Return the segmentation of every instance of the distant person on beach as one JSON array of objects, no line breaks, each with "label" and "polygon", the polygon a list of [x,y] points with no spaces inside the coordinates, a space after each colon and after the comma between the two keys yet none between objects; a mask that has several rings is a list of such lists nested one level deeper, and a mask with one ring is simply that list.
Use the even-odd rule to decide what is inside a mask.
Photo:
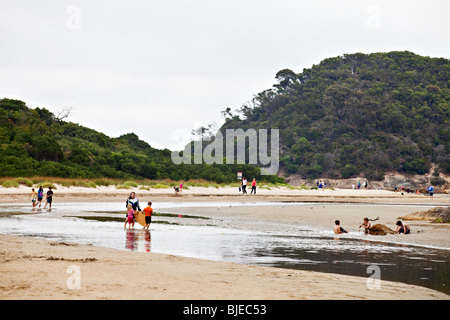
[{"label": "distant person on beach", "polygon": [[127,220],[124,228],[126,229],[127,222],[129,226],[129,230],[130,229],[132,225],[134,229],[134,212],[133,207],[131,203],[130,202],[127,206]]},{"label": "distant person on beach", "polygon": [[243,194],[247,194],[246,188],[247,184],[247,181],[245,177],[242,179],[242,190]]},{"label": "distant person on beach", "polygon": [[31,198],[33,208],[35,208],[35,207],[37,204],[37,193],[33,187],[30,195],[30,200]]},{"label": "distant person on beach", "polygon": [[252,185],[251,194],[256,194],[256,182],[255,178],[253,178]]},{"label": "distant person on beach", "polygon": [[152,202],[148,202],[148,206],[147,207],[143,209],[143,211],[145,214],[145,224],[144,229],[150,230],[149,229],[149,227],[151,223],[151,218],[153,213],[153,209],[151,208]]},{"label": "distant person on beach", "polygon": [[183,183],[180,183],[179,188],[179,192],[182,194]]},{"label": "distant person on beach", "polygon": [[340,226],[340,222],[339,220],[335,220],[335,222],[334,233],[337,234],[348,233],[347,231]]},{"label": "distant person on beach", "polygon": [[433,199],[434,190],[433,186],[430,185],[428,188],[429,196]]},{"label": "distant person on beach", "polygon": [[179,187],[175,187],[175,185],[173,188],[176,195],[179,194],[180,190]]},{"label": "distant person on beach", "polygon": [[409,226],[407,225],[402,223],[401,221],[397,221],[396,225],[397,225],[395,232],[395,233],[402,234],[400,233],[406,234],[410,234],[411,231]]},{"label": "distant person on beach", "polygon": [[49,191],[48,189],[46,199],[46,205],[45,203],[44,210],[49,204],[49,209],[50,211],[52,206],[53,194],[54,194],[52,190],[52,187],[49,187]]},{"label": "distant person on beach", "polygon": [[363,220],[363,223],[359,226],[359,230],[361,228],[363,228],[364,231],[367,235],[369,232],[369,228],[370,230],[371,225],[368,218],[366,216]]},{"label": "distant person on beach", "polygon": [[37,200],[39,203],[39,208],[41,208],[41,206],[43,198],[44,191],[42,186],[40,186],[37,193]]}]

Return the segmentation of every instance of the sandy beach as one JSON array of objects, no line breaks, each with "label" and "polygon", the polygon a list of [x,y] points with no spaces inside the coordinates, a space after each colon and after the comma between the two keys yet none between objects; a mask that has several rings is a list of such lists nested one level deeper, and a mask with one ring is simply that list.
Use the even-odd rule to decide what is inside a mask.
[{"label": "sandy beach", "polygon": [[[204,200],[219,201],[263,201],[324,202],[347,203],[374,203],[397,204],[437,204],[448,205],[450,201],[450,194],[435,194],[433,199],[422,194],[394,192],[386,190],[352,189],[335,189],[313,190],[293,189],[285,187],[257,187],[257,194],[249,194],[244,195],[238,191],[238,188],[230,187],[190,187],[183,190],[182,194],[175,194],[173,189],[153,189],[147,190],[138,188],[126,189],[118,189],[114,186],[99,186],[95,188],[73,187],[66,187],[56,184],[55,201],[68,202],[87,201],[85,202],[123,201],[133,191],[137,193],[141,199],[151,198],[155,201],[200,201]],[[0,203],[28,202],[32,187],[21,185],[17,188],[5,188],[0,185]]]},{"label": "sandy beach", "polygon": [[[381,287],[376,290],[369,289],[367,284],[368,278],[220,262],[153,253],[141,253],[76,244],[54,242],[30,238],[0,235],[0,299],[216,299],[264,299],[273,300],[308,299],[386,299],[390,300],[411,299],[450,299],[448,295],[422,287],[381,280]],[[183,213],[218,218],[228,227],[267,231],[267,227],[288,231],[305,225],[320,228],[333,228],[335,218],[339,219],[343,227],[356,232],[359,224],[365,216],[372,218],[379,217],[381,223],[393,228],[398,217],[412,212],[419,206],[438,206],[449,205],[449,195],[436,195],[434,199],[421,195],[410,194],[402,196],[398,193],[379,190],[318,190],[260,189],[257,195],[242,195],[232,188],[192,188],[184,191],[182,196],[175,196],[173,190],[136,190],[139,200],[143,201],[206,201],[235,202],[240,201],[307,202],[309,205],[298,206],[282,205],[270,206],[225,206],[212,210],[206,207],[184,208]],[[421,221],[410,221],[410,225],[415,232],[410,235],[389,235],[388,241],[445,248],[450,248],[450,226],[446,224],[432,224]],[[112,187],[99,187],[93,189],[57,187],[54,203],[108,201],[125,201],[131,190],[117,190]],[[18,188],[0,188],[0,203],[27,203],[30,189],[22,186]],[[79,271],[80,277],[79,288],[70,288],[72,270]],[[127,270],[142,269],[142,275],[138,277],[127,276]],[[370,204],[363,212],[358,204]]]}]

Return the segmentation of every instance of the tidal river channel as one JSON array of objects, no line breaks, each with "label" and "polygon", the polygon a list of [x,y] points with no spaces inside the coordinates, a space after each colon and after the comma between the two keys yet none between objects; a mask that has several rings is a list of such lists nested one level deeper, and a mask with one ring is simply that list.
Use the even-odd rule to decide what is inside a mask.
[{"label": "tidal river channel", "polygon": [[[150,231],[145,231],[139,226],[130,230],[123,229],[125,216],[123,203],[69,203],[59,204],[50,211],[41,209],[32,210],[28,204],[0,205],[0,234],[24,236],[50,240],[68,242],[142,252],[152,252],[219,261],[341,274],[365,277],[370,277],[375,267],[379,269],[381,279],[422,286],[450,294],[450,249],[398,244],[366,239],[356,236],[336,238],[332,233],[321,230],[300,230],[294,234],[271,233],[209,225],[207,219],[201,223],[186,223],[202,217],[165,215],[154,216]],[[163,203],[164,208],[174,208],[224,205],[221,203]],[[160,208],[154,206],[155,212]]]}]

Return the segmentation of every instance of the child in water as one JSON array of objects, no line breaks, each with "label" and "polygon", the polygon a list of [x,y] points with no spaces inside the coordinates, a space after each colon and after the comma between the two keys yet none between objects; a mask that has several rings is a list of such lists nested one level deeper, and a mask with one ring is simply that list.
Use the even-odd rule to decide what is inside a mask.
[{"label": "child in water", "polygon": [[368,218],[367,217],[363,219],[365,221],[359,226],[359,230],[362,227],[363,228],[365,233],[368,234],[369,232],[370,227],[371,229],[371,225]]},{"label": "child in water", "polygon": [[149,227],[151,223],[151,219],[153,211],[152,207],[151,209],[152,202],[148,202],[148,206],[146,208],[145,207],[143,211],[145,214],[145,224],[144,229],[150,230],[149,229]]},{"label": "child in water", "polygon": [[134,211],[131,203],[129,203],[127,207],[127,219],[125,223],[125,227],[123,228],[126,228],[127,222],[129,225],[129,229],[130,229],[132,225],[134,229]]},{"label": "child in water", "polygon": [[31,191],[30,200],[31,198],[33,208],[35,208],[35,207],[37,204],[37,193],[33,187],[32,189],[32,193]]},{"label": "child in water", "polygon": [[335,221],[334,233],[337,234],[348,233],[347,231],[343,229],[340,225],[340,221],[338,220]]},{"label": "child in water", "polygon": [[395,233],[399,234],[403,233],[404,234],[410,234],[411,231],[409,226],[407,224],[403,224],[401,221],[397,221],[396,226],[397,226],[395,232]]}]

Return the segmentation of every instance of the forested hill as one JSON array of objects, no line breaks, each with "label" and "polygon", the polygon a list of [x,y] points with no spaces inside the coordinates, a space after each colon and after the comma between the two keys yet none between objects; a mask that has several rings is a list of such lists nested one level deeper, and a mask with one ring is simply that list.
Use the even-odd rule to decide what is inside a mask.
[{"label": "forested hill", "polygon": [[[325,60],[298,74],[286,68],[276,74],[277,83],[271,88],[255,95],[251,102],[234,111],[229,108],[222,112],[226,120],[220,130],[225,134],[225,129],[280,129],[280,174],[295,174],[307,178],[347,178],[362,176],[372,180],[383,180],[384,174],[390,172],[413,174],[426,174],[432,167],[436,177],[440,173],[450,174],[450,59],[423,57],[407,51],[369,54],[349,54]],[[261,176],[259,168],[250,165],[196,164],[173,164],[170,150],[156,150],[133,134],[112,138],[88,128],[62,120],[44,108],[29,109],[24,102],[5,98],[0,103],[0,176],[49,176],[79,178],[109,177],[114,178],[138,178],[184,180],[200,178],[220,182],[236,181],[236,172],[244,172],[244,176],[271,181],[281,181],[275,176]]]},{"label": "forested hill", "polygon": [[228,108],[223,113],[227,120],[221,129],[279,129],[281,138],[281,169],[286,174],[298,174],[306,178],[326,177],[331,178],[347,178],[362,175],[369,179],[382,180],[386,172],[424,174],[435,168],[442,173],[450,173],[450,59],[423,57],[410,52],[390,52],[369,54],[355,53],[327,59],[298,74],[286,68],[276,74],[277,83],[271,88],[255,95],[252,101],[233,112]]},{"label": "forested hill", "polygon": [[[104,134],[71,122],[64,121],[44,108],[31,109],[26,106],[25,102],[5,98],[0,101],[0,176],[23,177],[45,176],[49,177],[92,178],[104,177],[125,179],[134,178],[185,180],[194,179],[203,179],[219,182],[236,182],[236,172],[246,172],[249,176],[261,178],[259,168],[248,165],[241,165],[173,164],[170,150],[160,150],[153,148],[133,133],[124,135],[117,138],[110,138]],[[280,181],[276,176],[262,177],[269,181]]]}]

